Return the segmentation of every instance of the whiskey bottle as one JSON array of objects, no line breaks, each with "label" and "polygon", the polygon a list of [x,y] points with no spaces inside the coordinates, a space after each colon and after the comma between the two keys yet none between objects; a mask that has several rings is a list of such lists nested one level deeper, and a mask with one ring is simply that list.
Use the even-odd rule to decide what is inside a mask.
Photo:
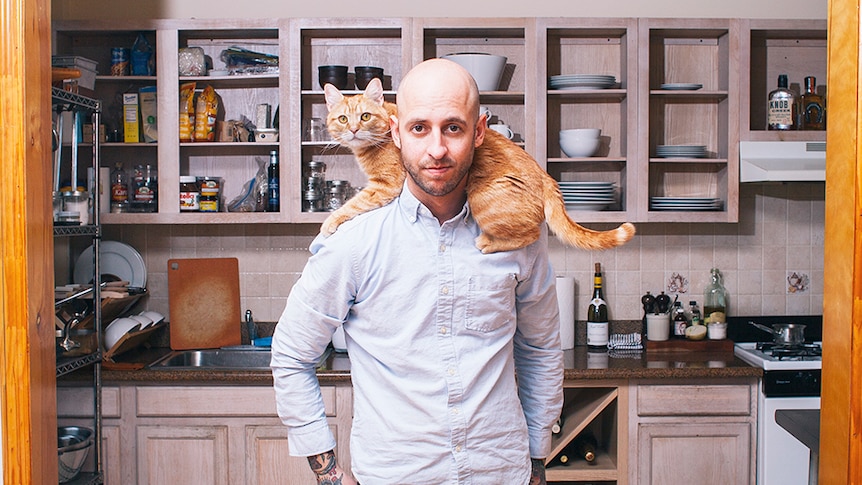
[{"label": "whiskey bottle", "polygon": [[796,95],[788,88],[788,79],[786,74],[780,74],[778,80],[778,88],[769,93],[767,103],[767,125],[768,130],[780,130],[785,131],[799,129],[795,124],[797,113]]},{"label": "whiskey bottle", "polygon": [[602,288],[602,276],[600,263],[595,263],[594,286],[593,296],[588,309],[587,322],[587,343],[588,347],[595,349],[607,348],[609,336],[609,328],[608,309],[607,304],[603,297]]},{"label": "whiskey bottle", "polygon": [[802,130],[826,130],[826,103],[824,98],[816,93],[816,77],[809,76],[804,78],[804,92],[800,98],[800,106],[803,122]]}]

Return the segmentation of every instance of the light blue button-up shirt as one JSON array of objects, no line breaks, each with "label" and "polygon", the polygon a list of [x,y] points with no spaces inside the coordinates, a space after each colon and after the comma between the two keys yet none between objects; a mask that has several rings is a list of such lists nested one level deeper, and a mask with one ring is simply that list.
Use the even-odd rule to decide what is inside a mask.
[{"label": "light blue button-up shirt", "polygon": [[336,444],[327,422],[314,368],[337,326],[344,324],[355,400],[350,446],[352,473],[363,485],[394,484],[528,484],[531,458],[544,458],[550,450],[551,427],[561,411],[563,368],[554,275],[548,259],[546,232],[539,241],[521,250],[484,255],[473,245],[479,231],[467,208],[443,225],[406,188],[395,202],[343,224],[333,236],[315,238],[305,270],[289,296],[272,341],[272,362],[278,412],[288,431],[291,455],[306,456],[329,451]]}]

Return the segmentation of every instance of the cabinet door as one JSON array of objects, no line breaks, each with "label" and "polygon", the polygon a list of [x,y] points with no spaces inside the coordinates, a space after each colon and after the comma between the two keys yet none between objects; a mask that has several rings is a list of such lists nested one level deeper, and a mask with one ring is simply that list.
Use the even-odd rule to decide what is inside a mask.
[{"label": "cabinet door", "polygon": [[228,443],[228,426],[151,426],[137,426],[137,455],[138,485],[154,484],[221,485],[228,485],[228,469],[230,457]]},{"label": "cabinet door", "polygon": [[638,425],[638,483],[645,485],[675,485],[684,483],[703,485],[749,484],[752,459],[751,439],[752,429],[748,423],[651,423]]},{"label": "cabinet door", "polygon": [[[287,428],[283,426],[247,426],[245,430],[246,437],[245,441],[246,445],[245,455],[246,459],[246,479],[248,484],[265,485],[281,485],[291,483],[315,483],[315,477],[305,457],[290,456],[287,433]],[[339,462],[342,467],[349,471],[349,457],[336,450]],[[338,436],[337,426],[332,424],[331,428],[334,435]]]}]

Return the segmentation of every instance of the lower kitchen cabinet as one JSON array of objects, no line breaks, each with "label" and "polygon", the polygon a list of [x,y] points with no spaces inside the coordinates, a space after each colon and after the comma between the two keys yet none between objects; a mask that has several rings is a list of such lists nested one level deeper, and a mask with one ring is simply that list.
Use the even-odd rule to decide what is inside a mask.
[{"label": "lower kitchen cabinet", "polygon": [[696,483],[700,485],[753,484],[756,458],[755,445],[757,402],[757,379],[711,380],[692,382],[669,381],[633,382],[630,387],[630,404],[632,411],[629,424],[629,435],[632,441],[629,481],[643,485],[673,485],[683,483]]},{"label": "lower kitchen cabinet", "polygon": [[[103,395],[115,397],[104,401],[116,403],[103,409],[103,445],[105,484],[110,485],[181,483],[187,485],[253,484],[260,485],[295,483],[316,483],[305,457],[290,457],[286,429],[276,415],[274,390],[267,386],[120,386],[104,388]],[[352,388],[346,386],[323,386],[322,392],[331,429],[337,440],[339,462],[349,470],[349,433],[352,416]],[[58,390],[58,411],[61,422],[72,424],[81,416],[84,408],[82,388],[61,386]]]}]

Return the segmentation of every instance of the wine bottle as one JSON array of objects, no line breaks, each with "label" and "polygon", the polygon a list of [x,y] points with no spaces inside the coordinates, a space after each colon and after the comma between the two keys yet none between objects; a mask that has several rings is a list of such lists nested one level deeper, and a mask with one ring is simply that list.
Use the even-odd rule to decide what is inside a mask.
[{"label": "wine bottle", "polygon": [[584,431],[575,439],[572,445],[574,455],[580,459],[582,459],[591,464],[595,464],[598,443],[594,435],[588,431]]},{"label": "wine bottle", "polygon": [[279,185],[279,174],[278,153],[274,150],[270,152],[270,162],[267,168],[267,180],[268,184],[267,193],[267,199],[266,212],[280,212]]},{"label": "wine bottle", "polygon": [[797,109],[796,97],[793,91],[788,89],[788,79],[786,74],[780,74],[778,80],[778,87],[769,93],[767,101],[767,125],[768,130],[780,130],[785,131],[799,129],[795,124],[797,119],[796,113]]},{"label": "wine bottle", "polygon": [[609,336],[609,323],[607,302],[603,299],[601,264],[595,262],[594,287],[593,296],[588,309],[587,322],[587,346],[594,349],[607,348]]},{"label": "wine bottle", "polygon": [[816,93],[816,78],[812,76],[804,77],[804,92],[800,98],[800,107],[803,123],[802,129],[807,130],[826,130],[826,103],[824,98]]}]

